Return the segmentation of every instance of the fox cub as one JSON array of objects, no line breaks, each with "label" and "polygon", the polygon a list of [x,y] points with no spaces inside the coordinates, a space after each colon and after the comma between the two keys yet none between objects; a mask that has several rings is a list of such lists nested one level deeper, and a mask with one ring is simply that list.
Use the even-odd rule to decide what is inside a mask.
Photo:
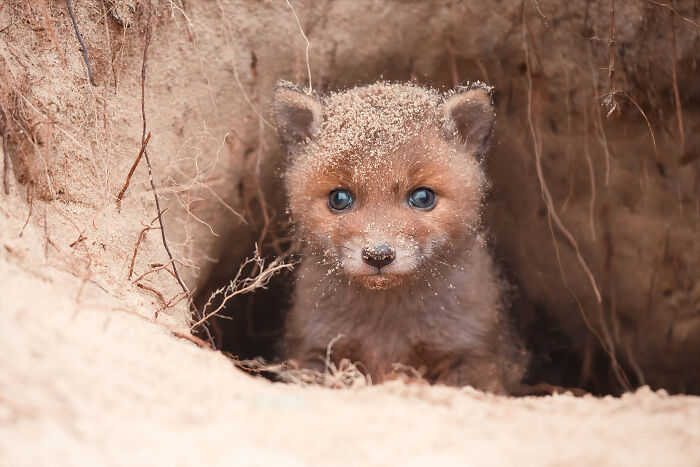
[{"label": "fox cub", "polygon": [[495,114],[490,87],[476,82],[445,94],[410,84],[377,83],[323,96],[307,93],[283,81],[274,89],[272,109],[280,139],[288,157],[285,181],[290,212],[301,247],[302,260],[297,269],[293,306],[286,319],[285,344],[287,357],[303,368],[322,370],[328,345],[338,335],[330,357],[337,362],[345,358],[358,362],[375,383],[396,377],[400,369],[413,368],[427,381],[454,386],[470,385],[494,393],[506,393],[519,383],[525,368],[525,356],[504,315],[504,286],[486,246],[481,214],[487,181],[480,161],[488,150]]}]

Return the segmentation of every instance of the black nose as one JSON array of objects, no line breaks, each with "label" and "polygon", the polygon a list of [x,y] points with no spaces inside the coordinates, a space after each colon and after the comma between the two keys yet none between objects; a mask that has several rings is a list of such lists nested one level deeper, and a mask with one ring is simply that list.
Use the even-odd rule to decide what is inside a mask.
[{"label": "black nose", "polygon": [[385,243],[377,246],[368,246],[363,248],[362,253],[362,258],[366,263],[379,269],[391,263],[395,258],[395,250]]}]

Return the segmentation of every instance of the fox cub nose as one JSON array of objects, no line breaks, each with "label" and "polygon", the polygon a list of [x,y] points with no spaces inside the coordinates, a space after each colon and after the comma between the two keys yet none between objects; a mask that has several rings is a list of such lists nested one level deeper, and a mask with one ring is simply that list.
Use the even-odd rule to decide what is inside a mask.
[{"label": "fox cub nose", "polygon": [[364,262],[379,269],[391,263],[395,258],[395,250],[385,243],[377,246],[367,246],[362,249],[362,257]]}]

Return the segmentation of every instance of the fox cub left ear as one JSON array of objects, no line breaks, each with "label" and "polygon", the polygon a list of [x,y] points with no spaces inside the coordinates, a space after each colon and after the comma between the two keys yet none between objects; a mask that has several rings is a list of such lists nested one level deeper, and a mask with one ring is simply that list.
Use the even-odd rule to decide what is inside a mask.
[{"label": "fox cub left ear", "polygon": [[482,83],[476,82],[460,87],[446,98],[443,104],[444,122],[444,132],[447,139],[456,141],[466,146],[469,151],[474,153],[477,160],[481,160],[489,148],[489,142],[495,118],[495,108],[492,97],[493,88]]},{"label": "fox cub left ear", "polygon": [[319,131],[323,118],[323,104],[313,96],[305,93],[290,83],[286,82],[279,82],[273,91],[272,104],[272,111],[278,132],[283,144],[288,145],[302,143],[312,138]]}]

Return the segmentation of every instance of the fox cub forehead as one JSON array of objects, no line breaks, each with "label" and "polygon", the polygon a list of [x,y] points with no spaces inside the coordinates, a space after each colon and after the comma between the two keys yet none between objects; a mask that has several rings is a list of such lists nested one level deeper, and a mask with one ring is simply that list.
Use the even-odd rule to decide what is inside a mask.
[{"label": "fox cub forehead", "polygon": [[490,136],[495,118],[491,87],[479,82],[466,85],[447,93],[443,93],[411,84],[401,84],[381,82],[323,96],[305,92],[286,82],[280,82],[273,92],[272,111],[281,141],[293,163],[300,156],[305,156],[305,163],[328,161],[333,158],[355,156],[358,163],[389,157],[416,142],[429,143],[431,138],[445,144],[451,153],[460,153],[477,160],[481,159],[488,149]]}]

